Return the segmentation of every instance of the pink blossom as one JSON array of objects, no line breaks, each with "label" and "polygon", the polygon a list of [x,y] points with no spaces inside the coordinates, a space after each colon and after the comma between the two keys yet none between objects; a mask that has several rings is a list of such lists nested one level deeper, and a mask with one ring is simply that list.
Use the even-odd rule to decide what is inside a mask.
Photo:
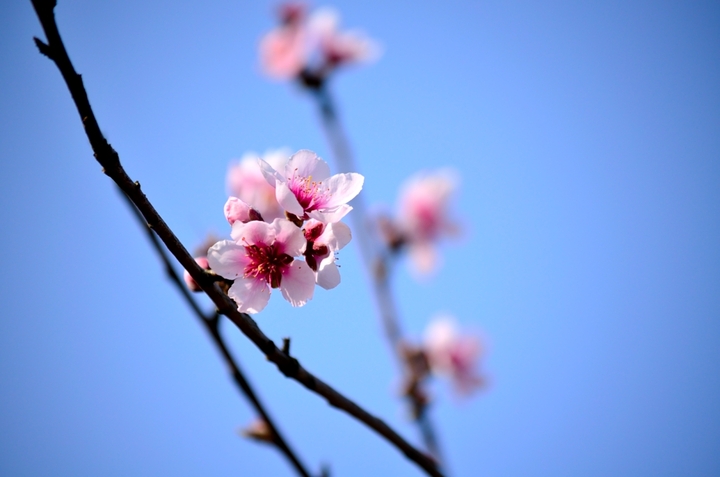
[{"label": "pink blossom", "polygon": [[328,164],[313,152],[308,150],[301,150],[291,156],[281,173],[265,161],[260,161],[262,171],[268,183],[274,186],[277,202],[288,212],[304,220],[312,218],[324,223],[337,222],[353,208],[346,203],[357,195],[362,188],[364,177],[356,173],[343,173],[330,176],[330,170]]},{"label": "pink blossom", "polygon": [[213,271],[225,278],[234,281],[228,292],[229,296],[235,300],[240,312],[257,313],[267,305],[272,288],[280,288],[283,297],[294,306],[302,306],[313,297],[315,277],[313,272],[304,261],[294,259],[305,252],[306,240],[301,230],[291,222],[285,219],[276,219],[271,223],[253,221],[246,223],[236,221],[232,227],[232,240],[219,241],[208,250],[208,261]]},{"label": "pink blossom", "polygon": [[409,249],[410,256],[417,271],[426,273],[432,270],[437,261],[434,245],[442,236],[456,234],[458,227],[449,218],[448,203],[456,186],[456,176],[451,171],[445,170],[432,173],[419,173],[407,180],[401,190],[398,205],[398,216],[396,225],[402,238]]},{"label": "pink blossom", "polygon": [[234,224],[237,221],[244,223],[255,220],[262,220],[261,214],[241,200],[235,197],[229,197],[224,207],[225,216],[230,225]]},{"label": "pink blossom", "polygon": [[[197,283],[185,269],[183,276],[185,282],[187,286],[191,291],[196,292],[203,291]],[[210,268],[207,258],[203,257],[196,257],[195,262],[202,268],[206,270]]]},{"label": "pink blossom", "polygon": [[309,30],[314,37],[324,61],[331,66],[366,61],[376,58],[379,54],[379,48],[376,43],[371,40],[359,31],[339,31],[339,15],[334,9],[323,8],[315,11],[309,19]]},{"label": "pink blossom", "polygon": [[446,316],[437,318],[427,327],[425,334],[424,347],[431,370],[438,375],[449,376],[458,391],[465,394],[482,385],[485,380],[476,372],[476,363],[484,351],[480,341],[477,336],[459,334],[454,320]]},{"label": "pink blossom", "polygon": [[316,273],[316,281],[318,285],[326,289],[332,289],[340,283],[340,275],[336,263],[335,252],[341,249],[351,241],[351,232],[348,226],[341,222],[326,224],[311,218],[304,226],[304,235],[307,241],[307,246],[304,254],[309,267]]},{"label": "pink blossom", "polygon": [[262,69],[268,76],[278,79],[291,79],[303,76],[321,81],[339,65],[370,60],[378,56],[379,47],[359,31],[338,31],[339,17],[335,11],[327,8],[317,10],[308,17],[302,4],[290,2],[281,6],[279,11],[280,25],[266,34],[260,41],[260,61]]},{"label": "pink blossom", "polygon": [[[284,211],[275,198],[275,188],[267,183],[258,164],[258,155],[254,153],[246,153],[242,158],[232,163],[228,169],[226,181],[229,195],[236,197],[259,212],[264,220],[270,222],[276,218],[284,218]],[[282,168],[290,154],[290,150],[284,149],[269,150],[263,155],[263,160],[277,168]]]}]

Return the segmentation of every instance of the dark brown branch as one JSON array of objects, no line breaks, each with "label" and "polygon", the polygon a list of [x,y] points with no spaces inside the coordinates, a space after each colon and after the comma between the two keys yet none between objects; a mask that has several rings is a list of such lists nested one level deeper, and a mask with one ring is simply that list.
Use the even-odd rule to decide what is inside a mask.
[{"label": "dark brown branch", "polygon": [[310,477],[309,473],[305,468],[295,453],[289,446],[250,384],[245,377],[237,361],[232,355],[219,331],[219,317],[217,313],[206,316],[179,275],[174,268],[171,260],[162,244],[155,233],[147,225],[141,213],[127,196],[121,192],[147,236],[164,265],[166,274],[170,280],[180,292],[188,305],[193,311],[212,339],[216,347],[222,356],[225,364],[235,383],[248,400],[267,426],[272,437],[271,441],[290,462],[300,476]]},{"label": "dark brown branch", "polygon": [[[386,337],[401,370],[413,378],[412,373],[404,355],[404,345],[398,312],[389,282],[391,261],[387,250],[378,250],[368,231],[372,229],[366,223],[369,219],[363,197],[361,194],[353,200],[354,211],[352,218],[357,234],[362,260],[366,264]],[[319,108],[323,127],[341,172],[353,172],[358,171],[344,130],[341,124],[331,96],[324,81],[310,88]],[[434,429],[427,412],[427,400],[418,386],[414,386],[406,395],[410,401],[413,416],[417,422],[426,448],[441,462],[440,450]]]},{"label": "dark brown branch", "polygon": [[411,445],[381,420],[366,411],[305,369],[297,360],[282,352],[259,328],[249,315],[239,312],[236,305],[198,265],[145,196],[138,182],[133,182],[120,164],[118,155],[103,136],[91,108],[81,77],[76,72],[68,56],[58,31],[54,16],[55,0],[31,0],[47,37],[47,44],[51,52],[50,58],[54,61],[65,81],[72,96],[94,153],[96,159],[103,168],[104,173],[110,177],[130,199],[142,214],[149,227],[154,230],[170,252],[210,298],[220,312],[228,317],[278,368],[284,375],[295,380],[326,399],[330,405],[342,410],[361,421],[400,450],[405,455],[432,476],[442,476],[433,459]]}]

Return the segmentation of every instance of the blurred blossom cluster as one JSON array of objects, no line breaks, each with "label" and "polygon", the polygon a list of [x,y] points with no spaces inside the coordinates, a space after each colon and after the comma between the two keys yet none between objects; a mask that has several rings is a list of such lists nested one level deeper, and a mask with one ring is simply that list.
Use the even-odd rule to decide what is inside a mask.
[{"label": "blurred blossom cluster", "polygon": [[351,241],[351,232],[348,226],[339,221],[353,208],[346,203],[361,191],[364,179],[359,173],[331,174],[327,163],[310,150],[300,150],[284,161],[274,152],[253,160],[247,155],[228,170],[228,188],[240,197],[230,196],[224,207],[225,216],[231,227],[231,240],[221,240],[211,246],[207,253],[207,265],[216,274],[231,282],[227,294],[235,300],[240,312],[257,313],[267,305],[272,289],[279,288],[284,298],[294,306],[302,306],[312,298],[316,284],[326,289],[332,289],[341,282],[335,254]]},{"label": "blurred blossom cluster", "polygon": [[377,44],[358,31],[344,31],[339,28],[339,16],[335,10],[328,8],[321,8],[309,13],[304,3],[290,2],[281,5],[278,9],[279,26],[264,35],[260,43],[260,61],[262,69],[268,76],[279,80],[300,79],[308,86],[316,86],[322,83],[325,78],[340,66],[371,60],[378,56],[379,50]]},{"label": "blurred blossom cluster", "polygon": [[396,209],[395,217],[379,216],[379,227],[382,237],[392,252],[396,254],[407,251],[415,271],[421,274],[426,274],[434,270],[438,263],[436,248],[438,241],[444,237],[456,235],[460,226],[451,218],[450,201],[458,183],[457,174],[453,170],[446,169],[433,172],[419,172],[411,177],[401,186]]},{"label": "blurred blossom cluster", "polygon": [[[284,211],[276,199],[274,185],[269,184],[262,173],[258,163],[258,155],[249,151],[238,160],[231,163],[228,169],[226,179],[226,187],[228,195],[237,198],[246,204],[252,204],[253,208],[261,214],[264,220],[271,221],[276,218],[284,218]],[[283,168],[291,153],[289,149],[267,150],[262,159],[276,169]]]}]

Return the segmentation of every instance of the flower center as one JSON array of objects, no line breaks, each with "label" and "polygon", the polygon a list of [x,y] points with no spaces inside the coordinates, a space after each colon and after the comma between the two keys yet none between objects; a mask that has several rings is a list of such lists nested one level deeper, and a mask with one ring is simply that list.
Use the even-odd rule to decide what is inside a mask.
[{"label": "flower center", "polygon": [[304,177],[293,175],[288,182],[288,186],[295,196],[302,207],[307,212],[323,208],[324,204],[326,204],[330,196],[330,192],[322,186],[322,181],[317,182],[312,180],[312,176]]},{"label": "flower center", "polygon": [[282,271],[294,261],[293,257],[285,253],[281,252],[276,244],[271,245],[246,245],[245,248],[247,256],[250,260],[244,271],[244,278],[251,277],[265,281],[273,288],[279,288],[282,277]]}]

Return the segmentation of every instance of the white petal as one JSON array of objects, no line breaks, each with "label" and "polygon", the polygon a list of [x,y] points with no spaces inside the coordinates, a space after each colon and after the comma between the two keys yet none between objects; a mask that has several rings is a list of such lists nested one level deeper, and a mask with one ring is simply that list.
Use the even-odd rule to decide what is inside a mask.
[{"label": "white petal", "polygon": [[308,216],[326,224],[338,222],[354,208],[346,204],[343,204],[335,209],[328,211],[321,212],[317,211],[308,212]]},{"label": "white petal", "polygon": [[245,268],[250,263],[244,246],[232,241],[225,240],[215,243],[208,251],[207,258],[211,269],[219,275],[225,278],[233,280],[243,276]]},{"label": "white petal", "polygon": [[318,182],[323,181],[330,177],[330,169],[327,163],[316,155],[317,154],[309,150],[301,150],[292,155],[285,169],[288,178],[294,175],[301,177],[312,177],[312,180]]},{"label": "white petal", "polygon": [[279,246],[282,252],[295,257],[302,255],[305,249],[307,242],[300,228],[299,228],[293,223],[286,219],[275,219],[271,225],[274,229],[275,241]]},{"label": "white petal", "polygon": [[242,278],[235,281],[228,291],[228,295],[237,302],[239,311],[247,313],[257,313],[263,309],[267,304],[269,300],[271,290],[265,281],[252,278]]},{"label": "white petal", "polygon": [[284,298],[291,303],[292,306],[297,307],[302,306],[308,302],[313,296],[315,284],[315,274],[304,261],[294,260],[286,269],[283,273],[280,289]]},{"label": "white petal", "polygon": [[304,216],[304,210],[293,193],[289,188],[285,182],[276,181],[276,199],[285,210],[299,217]]},{"label": "white petal", "polygon": [[318,285],[327,290],[334,288],[340,283],[341,279],[338,267],[335,262],[335,258],[333,252],[329,256],[320,263],[316,279]]},{"label": "white petal", "polygon": [[362,189],[364,181],[364,177],[357,173],[346,173],[342,174],[336,174],[323,183],[328,189],[331,195],[326,205],[327,208],[332,208],[340,205],[345,204],[357,196]]},{"label": "white petal", "polygon": [[280,173],[273,168],[269,163],[262,159],[258,159],[258,164],[265,180],[272,186],[275,187],[277,181],[284,181],[284,179]]},{"label": "white petal", "polygon": [[349,243],[352,237],[350,228],[345,224],[341,222],[329,223],[323,232],[316,242],[317,243],[326,245],[333,251],[339,250]]}]

